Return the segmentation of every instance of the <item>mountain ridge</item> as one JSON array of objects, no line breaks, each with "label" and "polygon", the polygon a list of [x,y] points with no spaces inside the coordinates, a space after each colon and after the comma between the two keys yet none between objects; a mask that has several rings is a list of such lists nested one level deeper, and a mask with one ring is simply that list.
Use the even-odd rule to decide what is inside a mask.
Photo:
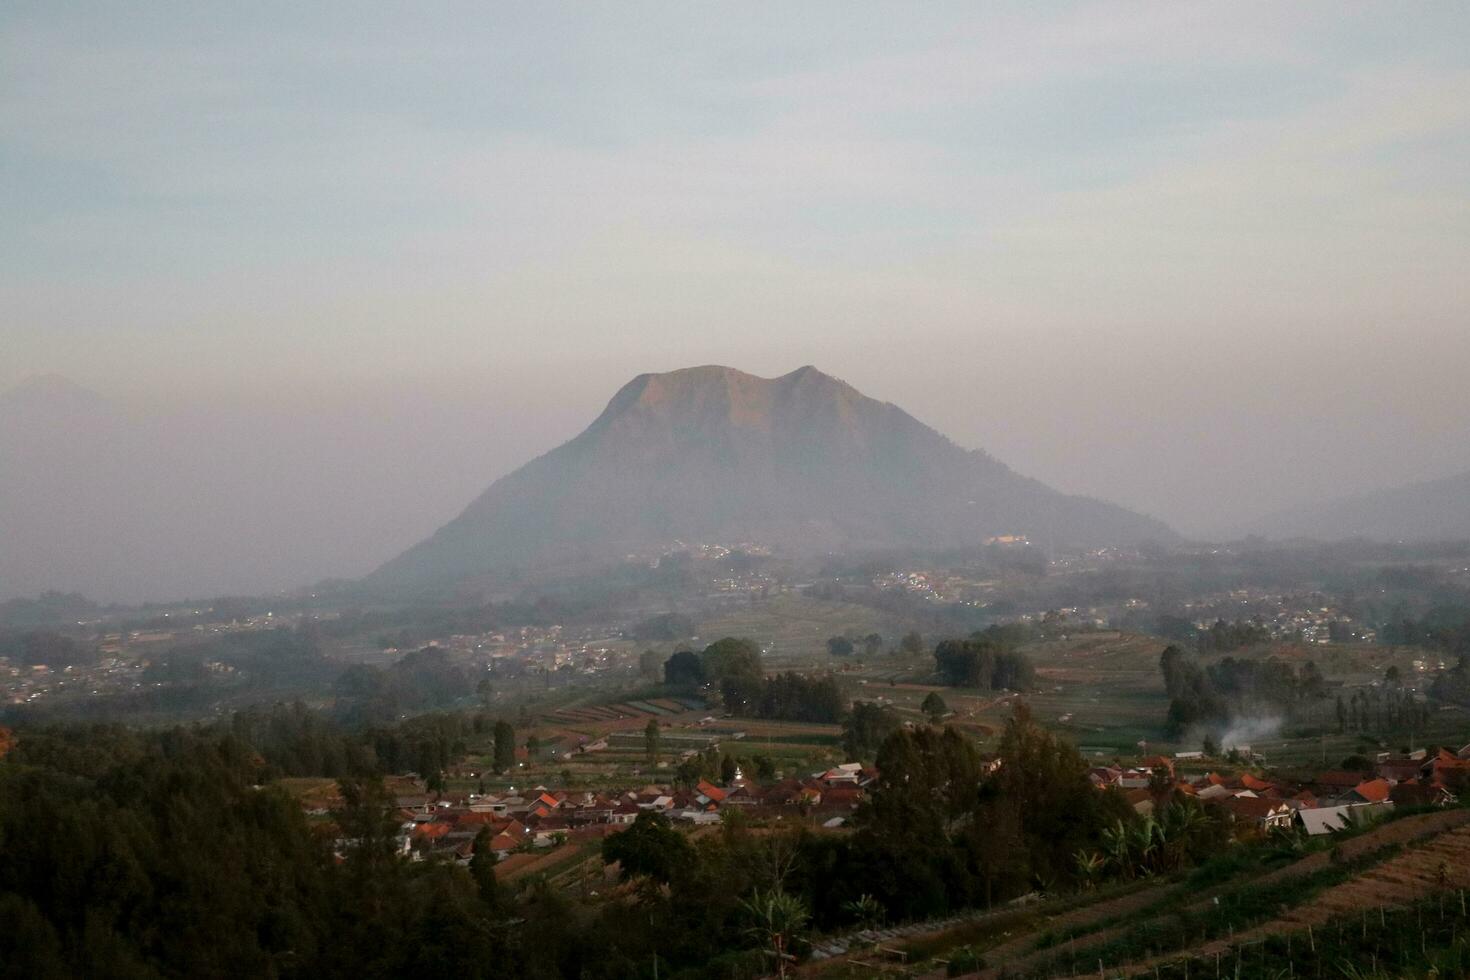
[{"label": "mountain ridge", "polygon": [[1364,538],[1389,541],[1443,540],[1453,538],[1470,539],[1470,470],[1442,477],[1335,498],[1324,502],[1290,508],[1269,515],[1253,523],[1249,532],[1272,537],[1297,537],[1327,539]]},{"label": "mountain ridge", "polygon": [[434,535],[385,564],[368,581],[389,587],[443,584],[478,576],[609,560],[666,546],[676,539],[763,543],[796,552],[976,543],[998,533],[1027,533],[1069,543],[1102,545],[1176,540],[1178,536],[1161,522],[1091,498],[1068,496],[1018,474],[983,451],[964,449],[893,404],[871,399],[846,383],[809,365],[771,379],[715,364],[640,375],[622,386],[584,432],[497,481]]}]

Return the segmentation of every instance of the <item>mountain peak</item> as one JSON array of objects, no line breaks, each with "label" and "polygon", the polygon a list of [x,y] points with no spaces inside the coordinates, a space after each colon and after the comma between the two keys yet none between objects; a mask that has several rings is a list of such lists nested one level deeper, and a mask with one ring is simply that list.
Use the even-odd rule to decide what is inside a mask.
[{"label": "mountain peak", "polygon": [[863,399],[851,386],[809,365],[773,378],[765,378],[724,365],[701,365],[664,372],[639,375],[622,388],[610,402],[603,419],[638,410],[660,413],[669,411],[705,413],[722,407],[734,416],[763,415],[796,390],[819,391],[834,395],[849,394]]},{"label": "mountain peak", "polygon": [[374,578],[383,584],[441,584],[514,570],[587,569],[634,554],[658,554],[677,540],[762,543],[793,554],[894,547],[947,548],[981,543],[994,534],[1025,534],[1055,544],[1097,546],[1173,538],[1167,526],[1109,504],[1065,495],[1016,474],[982,452],[968,452],[892,404],[877,401],[810,365],[769,379],[721,365],[706,365],[638,376],[623,387],[593,424],[574,439],[497,482],[434,536],[383,567]]},{"label": "mountain peak", "polygon": [[96,412],[106,408],[107,400],[97,393],[59,374],[48,373],[30,375],[13,387],[0,393],[0,408],[32,412]]}]

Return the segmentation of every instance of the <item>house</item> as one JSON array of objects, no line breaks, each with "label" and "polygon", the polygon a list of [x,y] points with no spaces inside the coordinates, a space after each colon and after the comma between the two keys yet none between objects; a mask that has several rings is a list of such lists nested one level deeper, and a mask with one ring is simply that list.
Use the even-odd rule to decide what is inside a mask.
[{"label": "house", "polygon": [[1298,823],[1308,835],[1317,836],[1352,827],[1361,826],[1379,817],[1392,808],[1393,803],[1368,804],[1364,803],[1306,809],[1297,812],[1296,817]]},{"label": "house", "polygon": [[1457,785],[1470,783],[1470,758],[1462,758],[1448,749],[1441,749],[1429,763],[1429,773],[1433,782],[1446,785]]},{"label": "house", "polygon": [[1311,785],[1318,796],[1326,799],[1339,800],[1346,798],[1361,783],[1365,781],[1365,774],[1360,772],[1328,771],[1319,774],[1311,781]]},{"label": "house", "polygon": [[1375,770],[1377,777],[1388,780],[1392,783],[1398,783],[1418,778],[1425,768],[1424,760],[1402,759],[1388,759],[1379,762]]},{"label": "house", "polygon": [[730,789],[721,804],[723,806],[755,806],[762,802],[761,793],[758,788],[748,785],[741,785]]},{"label": "house", "polygon": [[1124,791],[1125,799],[1135,812],[1143,816],[1151,816],[1155,811],[1155,801],[1148,788],[1135,788]]},{"label": "house", "polygon": [[523,841],[510,833],[502,832],[491,839],[490,848],[496,855],[498,859],[503,859],[520,846]]},{"label": "house", "polygon": [[1236,823],[1248,826],[1263,833],[1278,828],[1290,828],[1296,811],[1282,801],[1241,795],[1223,801],[1223,805],[1230,814]]},{"label": "house", "polygon": [[833,769],[820,773],[814,774],[814,778],[829,784],[846,783],[857,784],[861,776],[862,767],[861,763],[844,763]]},{"label": "house", "polygon": [[705,801],[717,804],[723,802],[727,794],[725,790],[701,778],[696,785],[696,793]]},{"label": "house", "polygon": [[861,787],[849,785],[831,786],[823,792],[821,802],[823,809],[842,809],[855,810],[865,797],[866,793]]},{"label": "house", "polygon": [[1391,789],[1390,799],[1396,806],[1446,806],[1457,802],[1457,798],[1444,785],[1415,780],[1398,783]]},{"label": "house", "polygon": [[1277,788],[1275,784],[1258,778],[1248,773],[1242,773],[1238,780],[1240,786],[1255,793],[1260,796],[1270,795]]},{"label": "house", "polygon": [[616,825],[630,825],[635,822],[638,815],[643,809],[636,803],[630,800],[624,800],[616,805],[610,812],[607,819],[608,823]]},{"label": "house", "polygon": [[1373,803],[1380,803],[1389,799],[1392,787],[1386,779],[1379,778],[1361,782],[1347,795],[1347,799],[1354,802]]}]

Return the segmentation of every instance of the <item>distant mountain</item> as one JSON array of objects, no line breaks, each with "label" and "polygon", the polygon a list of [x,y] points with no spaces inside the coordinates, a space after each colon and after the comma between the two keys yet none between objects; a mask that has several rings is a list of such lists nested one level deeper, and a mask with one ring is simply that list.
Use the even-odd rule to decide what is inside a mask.
[{"label": "distant mountain", "polygon": [[450,524],[381,568],[368,581],[382,587],[424,587],[527,570],[570,569],[685,542],[760,543],[791,553],[894,547],[950,547],[979,543],[994,535],[1020,534],[1055,545],[1101,546],[1175,540],[1178,535],[1158,521],[1091,498],[1065,495],[1017,474],[984,452],[965,450],[896,407],[864,396],[850,386],[809,366],[770,380],[724,367],[708,366],[636,377],[619,391],[598,418],[579,436],[496,482]]},{"label": "distant mountain", "polygon": [[1319,505],[1298,507],[1272,515],[1256,523],[1251,529],[1255,533],[1273,537],[1303,537],[1329,540],[1358,537],[1387,541],[1470,540],[1470,471],[1444,478],[1332,500]]}]

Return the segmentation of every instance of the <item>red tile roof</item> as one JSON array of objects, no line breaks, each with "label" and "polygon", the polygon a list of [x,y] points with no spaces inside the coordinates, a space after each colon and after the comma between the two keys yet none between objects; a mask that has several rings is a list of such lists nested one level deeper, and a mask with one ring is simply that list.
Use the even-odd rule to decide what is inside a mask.
[{"label": "red tile roof", "polygon": [[1354,793],[1368,802],[1381,802],[1390,798],[1392,786],[1388,781],[1380,778],[1362,782],[1354,788]]}]

